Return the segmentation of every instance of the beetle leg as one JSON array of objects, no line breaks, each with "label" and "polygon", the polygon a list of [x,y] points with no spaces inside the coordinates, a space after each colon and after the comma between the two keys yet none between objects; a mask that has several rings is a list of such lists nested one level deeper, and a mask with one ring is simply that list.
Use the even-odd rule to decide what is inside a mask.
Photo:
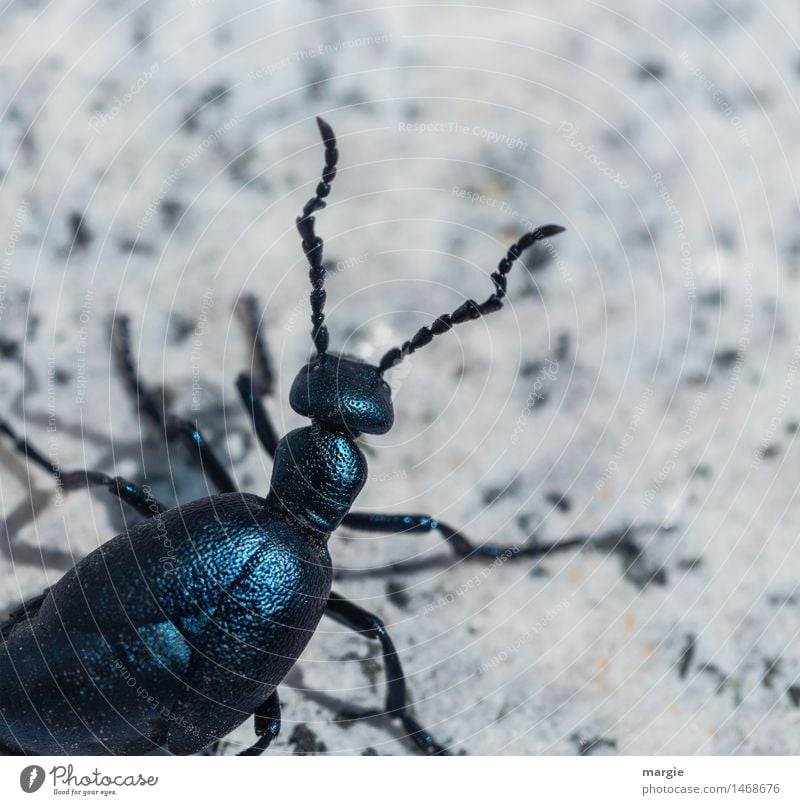
[{"label": "beetle leg", "polygon": [[281,713],[279,697],[276,689],[255,711],[255,731],[259,738],[254,745],[238,753],[241,756],[257,756],[263,753],[278,735],[281,728]]},{"label": "beetle leg", "polygon": [[135,400],[139,411],[148,418],[160,431],[168,441],[176,437],[183,439],[203,472],[207,472],[214,484],[220,492],[236,492],[236,487],[227,471],[194,423],[171,414],[165,410],[162,400],[143,384],[138,374],[131,347],[129,321],[127,316],[118,316],[113,319],[112,326],[113,353],[128,390]]},{"label": "beetle leg", "polygon": [[277,432],[261,398],[272,394],[274,390],[274,374],[260,327],[258,302],[254,296],[246,295],[240,302],[237,309],[247,332],[252,347],[250,372],[243,372],[237,377],[236,386],[245,408],[250,417],[258,439],[269,455],[273,458],[279,439]]},{"label": "beetle leg", "polygon": [[135,360],[132,353],[130,338],[130,323],[127,316],[121,315],[113,317],[112,324],[112,353],[127,388],[137,405],[139,411],[149,419],[155,426],[163,426],[165,412],[156,395],[149,389],[142,384],[138,373]]},{"label": "beetle leg", "polygon": [[272,458],[275,452],[279,439],[266,408],[254,389],[252,377],[246,373],[241,373],[237,378],[236,385],[244,406],[251,419],[258,440]]},{"label": "beetle leg", "polygon": [[237,311],[252,347],[251,358],[251,367],[248,374],[253,378],[253,384],[258,395],[271,395],[274,391],[274,373],[262,332],[260,321],[260,309],[257,298],[251,294],[246,294],[240,300],[237,306]]},{"label": "beetle leg", "polygon": [[396,534],[417,534],[434,532],[443,538],[457,555],[465,558],[482,557],[512,559],[544,556],[552,552],[582,547],[593,541],[591,536],[578,536],[551,543],[539,543],[521,546],[509,545],[500,545],[492,543],[475,544],[462,533],[454,528],[430,516],[415,514],[410,515],[369,512],[351,512],[344,519],[341,525],[357,530]]},{"label": "beetle leg", "polygon": [[64,490],[70,490],[82,487],[105,487],[114,496],[133,507],[137,512],[146,517],[151,517],[167,509],[156,501],[147,490],[121,477],[112,477],[104,473],[88,470],[62,471],[26,439],[18,435],[5,420],[0,419],[0,431],[10,438],[16,451],[54,477]]},{"label": "beetle leg", "polygon": [[177,436],[181,437],[189,447],[191,453],[198,463],[202,472],[208,475],[220,493],[236,492],[237,488],[230,476],[194,422],[169,414],[166,421],[168,439]]},{"label": "beetle leg", "polygon": [[383,623],[377,616],[358,606],[332,591],[324,613],[341,624],[370,638],[380,640],[388,686],[386,709],[381,711],[373,711],[369,710],[344,714],[348,717],[357,718],[364,718],[383,715],[400,721],[418,748],[427,755],[437,755],[448,754],[447,750],[436,742],[431,734],[409,714],[405,678],[401,663],[393,643]]},{"label": "beetle leg", "polygon": [[144,517],[152,517],[167,510],[167,507],[155,500],[149,490],[139,486],[119,476],[114,477],[98,472],[86,470],[62,472],[59,479],[62,486],[66,491],[82,487],[105,486],[111,494],[123,502],[128,504]]}]

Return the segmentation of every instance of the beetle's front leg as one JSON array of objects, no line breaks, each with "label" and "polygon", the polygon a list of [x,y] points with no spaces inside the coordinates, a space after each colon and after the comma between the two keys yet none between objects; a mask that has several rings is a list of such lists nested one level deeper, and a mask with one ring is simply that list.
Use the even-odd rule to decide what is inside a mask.
[{"label": "beetle's front leg", "polygon": [[237,309],[248,335],[252,347],[250,372],[243,372],[237,378],[236,385],[246,411],[250,417],[257,437],[270,456],[273,457],[279,440],[276,430],[261,397],[272,395],[274,388],[274,375],[266,346],[263,339],[259,319],[258,306],[255,296],[247,295],[241,301]]},{"label": "beetle's front leg", "polygon": [[88,470],[62,471],[28,440],[18,435],[5,420],[0,420],[0,431],[10,439],[16,451],[54,477],[64,490],[95,487],[105,487],[112,495],[133,508],[144,517],[152,517],[166,510],[164,506],[154,499],[147,489],[119,476],[113,477],[101,472]]},{"label": "beetle's front leg", "polygon": [[438,755],[449,754],[446,749],[436,742],[431,734],[409,714],[404,673],[394,645],[382,621],[375,615],[332,591],[324,613],[341,624],[370,638],[380,640],[388,688],[386,709],[381,711],[367,710],[343,714],[353,718],[366,718],[383,715],[400,721],[418,748],[427,755]]},{"label": "beetle's front leg", "polygon": [[396,534],[421,534],[434,532],[444,539],[457,556],[465,558],[482,557],[511,559],[539,557],[558,551],[579,548],[593,541],[593,537],[585,536],[572,537],[555,543],[539,543],[521,546],[490,543],[475,544],[458,530],[428,515],[412,514],[388,514],[372,512],[351,512],[344,519],[342,525],[356,530]]},{"label": "beetle's front leg", "polygon": [[115,359],[124,381],[140,412],[147,417],[168,441],[177,438],[181,438],[189,448],[191,454],[203,472],[209,476],[220,493],[237,492],[236,486],[225,468],[198,428],[196,424],[168,412],[156,393],[145,385],[139,375],[131,346],[130,325],[127,316],[119,315],[112,320],[112,346]]}]

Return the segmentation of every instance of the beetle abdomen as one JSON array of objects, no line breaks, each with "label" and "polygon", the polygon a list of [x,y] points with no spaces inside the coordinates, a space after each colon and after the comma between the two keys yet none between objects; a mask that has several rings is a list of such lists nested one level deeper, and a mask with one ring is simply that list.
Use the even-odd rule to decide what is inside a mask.
[{"label": "beetle abdomen", "polygon": [[249,717],[260,697],[272,691],[304,649],[325,609],[331,580],[330,560],[325,545],[300,534],[267,510],[261,497],[231,494],[198,501],[142,523],[95,550],[53,587],[32,618],[16,625],[0,646],[0,746],[30,754],[142,754],[164,745],[177,754],[197,751]]},{"label": "beetle abdomen", "polygon": [[[67,623],[61,626],[36,618],[16,626],[0,650],[0,743],[28,754],[142,754],[155,749],[165,741],[167,719],[182,689],[181,675],[188,666],[190,652],[178,631],[168,622],[142,630],[127,629],[103,635],[89,624],[79,629]],[[158,644],[159,653],[155,654],[150,647]],[[151,640],[156,631],[161,632],[155,641]]]}]

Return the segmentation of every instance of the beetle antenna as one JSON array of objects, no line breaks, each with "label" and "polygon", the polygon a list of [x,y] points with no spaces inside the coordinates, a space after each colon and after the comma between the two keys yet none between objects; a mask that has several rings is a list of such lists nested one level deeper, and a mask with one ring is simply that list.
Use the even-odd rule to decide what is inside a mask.
[{"label": "beetle antenna", "polygon": [[504,258],[500,260],[497,270],[491,275],[495,291],[481,304],[469,299],[451,313],[439,316],[430,327],[424,326],[409,340],[385,353],[379,364],[379,372],[384,372],[400,363],[404,358],[431,342],[435,336],[440,335],[450,330],[453,326],[500,310],[503,306],[503,299],[506,295],[507,275],[518,258],[536,242],[553,236],[565,231],[563,227],[556,225],[545,225],[525,234],[509,248]]},{"label": "beetle antenna", "polygon": [[329,335],[324,320],[324,307],[327,293],[324,289],[325,269],[322,262],[323,256],[323,240],[316,235],[314,227],[315,221],[314,212],[326,207],[325,198],[329,195],[332,181],[335,177],[338,154],[335,135],[330,125],[318,116],[316,119],[325,148],[325,165],[314,195],[304,206],[301,214],[296,220],[297,229],[301,237],[303,250],[310,266],[309,275],[312,288],[310,296],[312,329],[312,338],[318,354],[323,355],[328,348]]}]

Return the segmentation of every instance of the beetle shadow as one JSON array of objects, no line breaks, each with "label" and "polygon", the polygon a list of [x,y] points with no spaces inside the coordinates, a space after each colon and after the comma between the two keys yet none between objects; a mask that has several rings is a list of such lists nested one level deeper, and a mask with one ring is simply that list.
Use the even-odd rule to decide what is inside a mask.
[{"label": "beetle shadow", "polygon": [[332,712],[334,716],[334,721],[341,729],[345,730],[359,721],[367,722],[379,728],[396,740],[401,741],[408,736],[401,726],[393,722],[388,716],[381,714],[375,714],[373,710],[352,704],[322,691],[309,687],[305,684],[302,669],[296,664],[289,672],[281,684],[290,688],[305,698]]},{"label": "beetle shadow", "polygon": [[[150,487],[155,498],[169,508],[215,493],[187,453],[183,445],[166,442],[144,432],[139,440],[127,442],[112,442],[107,434],[85,425],[58,421],[58,432],[101,451],[89,468],[114,474],[115,465],[134,463],[137,469],[129,475],[130,481]],[[6,557],[13,567],[26,566],[64,573],[83,557],[71,551],[20,540],[17,535],[55,505],[59,498],[54,480],[49,480],[43,470],[26,462],[24,456],[0,439],[0,459],[4,472],[20,481],[28,489],[25,498],[9,512],[0,517],[0,556]],[[125,532],[144,518],[105,490],[104,488],[70,490],[69,497],[92,494],[91,506],[101,506],[111,526],[109,537]],[[50,414],[25,412],[23,403],[24,395],[21,390],[7,407],[12,419],[26,423],[26,435],[34,445],[40,444],[53,424]],[[227,428],[227,434],[241,436],[243,447],[235,457],[231,454],[230,467],[247,459],[252,448],[252,439],[248,429]],[[229,421],[233,412],[228,406],[218,405],[203,411],[202,419],[208,422]],[[34,373],[24,365],[26,395],[35,392],[40,387]],[[229,452],[226,440],[210,440],[226,462]],[[63,461],[64,469],[83,468]]]},{"label": "beetle shadow", "polygon": [[446,549],[443,554],[421,558],[421,557],[393,562],[383,566],[360,569],[334,567],[334,581],[345,581],[350,579],[377,578],[390,578],[395,575],[409,574],[426,570],[443,570],[453,566],[460,559],[447,554]]},{"label": "beetle shadow", "polygon": [[[637,525],[623,525],[591,536],[583,535],[564,539],[583,539],[586,543],[573,549],[577,552],[588,550],[615,557],[620,561],[624,578],[642,591],[651,586],[665,586],[668,582],[667,567],[650,559],[647,549],[634,537],[639,532],[667,535],[677,532],[675,526],[649,523]],[[395,575],[411,574],[422,571],[445,570],[466,559],[447,552],[446,547],[442,554],[397,561],[385,565],[362,569],[334,568],[334,581],[364,578],[390,578]],[[543,563],[547,558],[547,554],[528,559],[531,573],[542,574],[547,572]],[[475,555],[475,561],[488,563],[493,560]]]}]

